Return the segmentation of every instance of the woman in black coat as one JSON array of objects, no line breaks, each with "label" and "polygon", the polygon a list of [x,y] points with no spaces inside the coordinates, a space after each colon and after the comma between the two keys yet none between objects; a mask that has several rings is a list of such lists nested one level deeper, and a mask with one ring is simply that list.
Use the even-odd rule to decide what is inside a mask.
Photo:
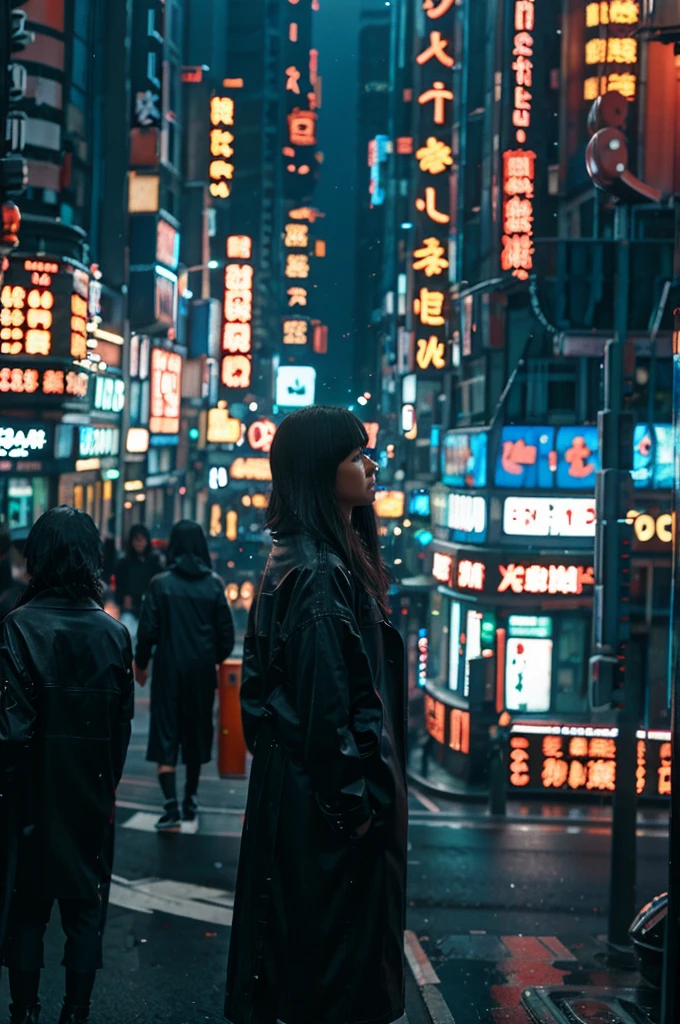
[{"label": "woman in black coat", "polygon": [[59,1024],[85,1024],[96,971],[102,966],[101,859],[130,736],[134,702],[131,642],[126,628],[103,611],[100,580],[102,549],[97,527],[87,514],[62,505],[45,513],[32,528],[25,550],[30,581],[16,608],[3,622],[0,663],[4,681],[22,686],[35,711],[33,734],[15,774],[21,779],[18,864],[10,908],[4,961],[9,967],[12,1024],[26,1024],[39,1020],[38,990],[43,957],[43,937],[56,899],[65,936],[66,998]]},{"label": "woman in black coat", "polygon": [[379,548],[374,510],[376,464],[363,452],[368,439],[361,422],[344,409],[314,407],[291,415],[280,426],[271,450],[273,486],[268,519],[274,546],[251,614],[245,647],[241,700],[245,734],[253,762],[239,868],[229,957],[225,1017],[234,1024],[390,1024],[404,1014],[403,948],[407,833],[404,654],[401,638],[386,618],[387,579]]},{"label": "woman in black coat", "polygon": [[180,750],[186,769],[186,785],[183,806],[183,818],[191,823],[197,820],[196,794],[202,765],[211,760],[213,739],[213,709],[217,678],[216,665],[228,658],[234,647],[233,624],[222,581],[212,570],[206,538],[199,524],[184,519],[174,526],[170,538],[167,556],[169,570],[154,578],[144,599],[137,637],[135,671],[137,682],[145,686],[149,659],[155,646],[151,691],[151,721],[146,760],[158,763],[159,781],[166,801],[164,813],[156,824],[160,831],[179,831],[180,817],[176,786],[176,767]]}]

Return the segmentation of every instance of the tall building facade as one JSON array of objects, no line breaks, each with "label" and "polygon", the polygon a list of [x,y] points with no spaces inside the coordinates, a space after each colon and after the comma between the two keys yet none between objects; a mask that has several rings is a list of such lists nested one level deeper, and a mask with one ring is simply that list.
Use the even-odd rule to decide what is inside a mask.
[{"label": "tall building facade", "polygon": [[[659,98],[674,93],[671,50],[640,33],[638,4],[573,0],[547,6],[531,0],[408,0],[392,6],[394,116],[388,177],[393,198],[387,226],[395,256],[385,258],[383,421],[400,420],[390,486],[401,490],[409,528],[424,531],[425,565],[431,573],[428,619],[411,625],[418,655],[412,666],[412,687],[424,683],[427,731],[443,766],[471,782],[484,772],[487,727],[505,710],[513,716],[512,788],[605,792],[613,788],[615,745],[612,714],[590,711],[588,684],[594,601],[595,476],[600,465],[597,414],[602,405],[602,359],[625,300],[637,358],[630,376],[629,408],[634,412],[630,520],[634,520],[628,668],[645,688],[645,703],[639,784],[643,793],[667,792],[666,652],[670,598],[670,428],[673,216],[658,203],[640,202],[630,209],[594,188],[585,166],[589,111],[597,97],[615,91],[622,96],[631,170],[650,185],[672,194],[675,185]],[[422,580],[422,551],[413,543],[401,563],[402,589]],[[630,295],[615,287],[623,259],[629,260]],[[403,520],[390,527],[403,537]]]},{"label": "tall building facade", "polygon": [[28,187],[21,200],[23,215],[18,245],[4,260],[0,318],[0,388],[3,420],[0,453],[0,512],[16,536],[25,535],[39,513],[61,500],[91,511],[106,535],[114,532],[123,396],[125,249],[125,204],[127,111],[121,107],[120,96],[125,94],[125,43],[129,33],[127,4],[101,5],[82,0],[61,0],[48,4],[30,0],[20,7],[26,16],[26,46],[16,57],[12,80],[18,93],[10,123],[10,148],[23,153],[28,165]]}]

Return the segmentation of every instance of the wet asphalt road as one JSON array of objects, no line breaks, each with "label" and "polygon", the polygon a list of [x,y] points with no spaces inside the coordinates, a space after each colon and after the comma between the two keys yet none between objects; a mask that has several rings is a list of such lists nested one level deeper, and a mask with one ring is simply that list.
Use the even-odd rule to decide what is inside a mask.
[{"label": "wet asphalt road", "polygon": [[[457,1024],[521,1024],[528,1019],[520,1006],[520,989],[540,977],[548,983],[578,978],[582,983],[618,980],[605,973],[603,935],[606,931],[610,834],[604,809],[509,805],[508,821],[491,821],[482,807],[454,804],[412,792],[408,925],[418,937],[439,978],[441,991]],[[105,943],[105,966],[96,988],[92,1024],[139,1024],[156,1021],[174,1024],[220,1021],[241,822],[245,799],[246,782],[217,780],[215,766],[208,766],[201,788],[201,830],[197,835],[157,836],[152,824],[162,804],[152,768],[144,760],[145,713],[141,702],[125,776],[118,793],[115,877]],[[639,904],[665,888],[667,837],[663,816],[651,812],[639,835]],[[56,1023],[61,995],[61,940],[56,910],[48,934],[42,991],[46,1024]],[[422,1024],[427,1019],[411,985],[409,989],[410,1024]],[[523,945],[515,941],[519,936],[554,937],[556,945]],[[0,983],[0,1008],[8,1002],[6,977]]]}]

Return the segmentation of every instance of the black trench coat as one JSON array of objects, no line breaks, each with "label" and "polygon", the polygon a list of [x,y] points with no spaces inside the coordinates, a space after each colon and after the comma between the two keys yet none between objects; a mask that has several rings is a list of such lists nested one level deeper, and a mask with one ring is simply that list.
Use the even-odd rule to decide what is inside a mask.
[{"label": "black trench coat", "polygon": [[213,710],[217,680],[216,665],[228,658],[234,646],[233,623],[221,579],[195,557],[184,555],[167,571],[154,578],[144,599],[137,637],[135,661],[139,668],[146,669],[155,646],[151,686],[151,716],[147,759],[160,764],[176,766],[180,746],[184,763],[208,763],[212,756],[213,728]]},{"label": "black trench coat", "polygon": [[38,898],[95,899],[102,877],[101,851],[113,812],[116,788],[120,779],[129,742],[134,705],[131,644],[128,630],[89,599],[75,600],[56,591],[44,591],[5,618],[0,656],[0,670],[9,671],[30,689],[36,710],[34,737],[28,745],[19,771],[21,827],[25,830],[19,846],[17,884]]},{"label": "black trench coat", "polygon": [[[402,638],[385,620],[376,603],[359,591],[343,562],[324,545],[301,533],[276,537],[258,603],[253,604],[245,647],[241,702],[246,741],[254,755],[240,859],[229,957],[225,1016],[235,1024],[319,1024],[390,1024],[404,1013],[403,950],[407,824],[405,769],[406,705]],[[371,829],[358,839],[355,829],[372,816]]]}]

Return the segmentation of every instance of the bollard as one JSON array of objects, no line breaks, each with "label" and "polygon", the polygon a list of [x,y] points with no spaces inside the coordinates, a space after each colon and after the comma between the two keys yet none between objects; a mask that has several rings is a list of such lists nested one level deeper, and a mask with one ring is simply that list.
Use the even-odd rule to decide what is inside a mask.
[{"label": "bollard", "polygon": [[219,666],[219,700],[220,706],[218,748],[218,772],[220,777],[235,776],[246,776],[246,746],[242,726],[240,702],[240,692],[242,668],[242,659],[229,659]]}]

